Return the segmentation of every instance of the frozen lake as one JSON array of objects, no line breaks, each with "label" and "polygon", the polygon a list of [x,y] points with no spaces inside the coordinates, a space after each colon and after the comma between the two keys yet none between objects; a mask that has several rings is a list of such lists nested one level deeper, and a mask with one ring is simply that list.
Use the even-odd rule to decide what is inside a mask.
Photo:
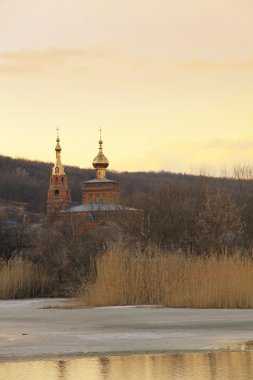
[{"label": "frozen lake", "polygon": [[63,303],[63,300],[47,299],[32,299],[28,300],[20,300],[0,301],[0,358],[38,357],[49,355],[75,354],[88,355],[103,355],[145,353],[157,353],[197,351],[220,349],[245,349],[244,342],[253,340],[253,310],[227,309],[174,309],[159,307],[137,307],[133,306],[71,309],[44,308],[50,305]]}]

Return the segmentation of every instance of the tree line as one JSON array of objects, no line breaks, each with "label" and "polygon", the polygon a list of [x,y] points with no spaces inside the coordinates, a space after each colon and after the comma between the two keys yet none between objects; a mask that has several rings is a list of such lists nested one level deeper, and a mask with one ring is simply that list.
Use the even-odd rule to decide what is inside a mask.
[{"label": "tree line", "polygon": [[[238,166],[234,170],[234,175],[230,178],[226,177],[218,178],[205,175],[196,175],[176,174],[168,172],[118,172],[108,171],[108,178],[119,182],[121,190],[121,203],[144,210],[145,218],[145,235],[144,240],[171,249],[178,249],[187,252],[193,251],[203,253],[213,250],[218,251],[235,248],[248,250],[252,248],[253,238],[253,172],[251,168]],[[25,202],[29,211],[44,213],[50,176],[53,164],[0,156],[0,198],[9,201]],[[73,204],[81,203],[81,182],[94,178],[94,170],[75,167],[66,166],[65,170],[69,178],[69,182]]]}]

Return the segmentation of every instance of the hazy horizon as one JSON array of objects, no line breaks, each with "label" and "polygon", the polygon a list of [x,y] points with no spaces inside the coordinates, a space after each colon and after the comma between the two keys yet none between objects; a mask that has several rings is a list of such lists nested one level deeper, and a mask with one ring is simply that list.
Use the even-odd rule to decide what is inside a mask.
[{"label": "hazy horizon", "polygon": [[[119,170],[112,168],[108,167],[107,172],[123,174],[124,173],[133,173],[133,174],[141,172],[142,173],[168,173],[177,175],[196,176],[202,176],[219,178],[223,177],[232,178],[236,177],[235,172],[239,170],[242,176],[245,176],[245,179],[250,179],[253,171],[253,166],[239,163],[229,169],[223,166],[215,170],[215,168],[201,166],[198,168],[194,168],[190,171],[177,171],[162,169],[154,170],[150,169],[142,170],[135,169],[137,170]],[[0,153],[0,157],[4,157],[9,158],[15,160],[24,160],[30,162],[36,162],[44,164],[48,164],[54,166],[54,160],[52,159],[51,161],[47,160],[33,159],[22,156],[15,157],[8,155],[4,155]],[[93,170],[95,176],[95,170],[92,165],[93,164],[81,166],[73,164],[63,163],[63,166],[66,168],[73,167],[82,170]]]}]

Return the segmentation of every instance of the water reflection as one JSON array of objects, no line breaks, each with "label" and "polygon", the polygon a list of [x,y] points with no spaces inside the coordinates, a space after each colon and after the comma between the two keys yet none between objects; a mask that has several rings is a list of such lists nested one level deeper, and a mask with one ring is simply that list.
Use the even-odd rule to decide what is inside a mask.
[{"label": "water reflection", "polygon": [[81,358],[42,360],[0,362],[0,379],[17,380],[91,380],[166,380],[170,379],[175,380],[203,380],[201,379],[229,380],[234,379],[247,380],[253,376],[253,352],[227,352],[223,353],[206,353],[160,355],[120,356],[92,358]]},{"label": "water reflection", "polygon": [[105,380],[109,379],[110,373],[110,361],[109,357],[102,357],[100,358],[99,359],[99,360],[101,368],[101,374],[103,379]]},{"label": "water reflection", "polygon": [[67,380],[66,373],[67,375],[68,369],[68,361],[60,360],[57,362],[59,377],[59,379],[63,380]]}]

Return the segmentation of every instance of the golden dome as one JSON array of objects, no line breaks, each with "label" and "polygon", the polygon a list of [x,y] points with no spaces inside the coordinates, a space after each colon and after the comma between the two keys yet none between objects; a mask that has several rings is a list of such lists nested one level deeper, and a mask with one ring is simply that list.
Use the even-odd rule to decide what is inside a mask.
[{"label": "golden dome", "polygon": [[109,162],[108,160],[103,153],[102,148],[103,141],[100,138],[99,143],[99,151],[98,155],[94,158],[93,163],[93,167],[96,169],[107,168],[109,166]]}]

